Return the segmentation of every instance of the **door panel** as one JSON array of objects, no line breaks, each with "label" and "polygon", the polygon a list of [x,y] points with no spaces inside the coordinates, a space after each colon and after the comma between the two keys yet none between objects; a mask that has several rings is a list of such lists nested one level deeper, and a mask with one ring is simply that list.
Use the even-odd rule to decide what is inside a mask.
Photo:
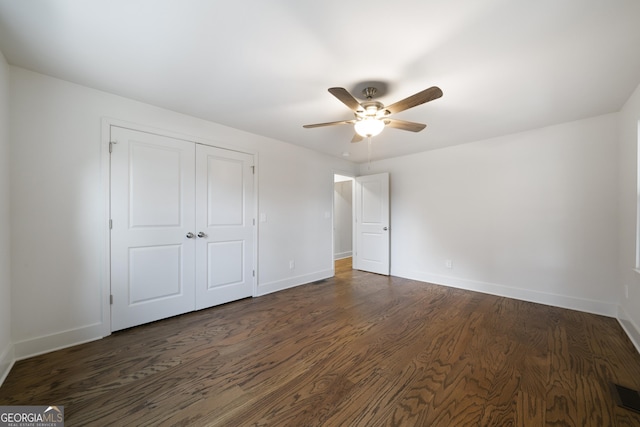
[{"label": "door panel", "polygon": [[216,155],[207,150],[207,167],[206,176],[202,173],[202,178],[206,180],[207,188],[207,226],[211,227],[230,226],[242,226],[244,222],[244,186],[243,161],[241,160],[218,157],[218,155],[225,155],[228,150],[224,150]]},{"label": "door panel", "polygon": [[218,242],[208,243],[208,263],[209,267],[207,287],[209,290],[223,286],[230,286],[240,284],[244,281],[244,270],[243,266],[244,256],[244,241],[226,241],[224,242]]},{"label": "door panel", "polygon": [[388,275],[390,266],[389,259],[389,177],[388,173],[356,177],[356,254],[354,258],[354,268],[380,274]]},{"label": "door panel", "polygon": [[180,294],[181,290],[181,273],[182,249],[180,245],[168,245],[164,246],[157,246],[129,248],[129,305],[146,303]]},{"label": "door panel", "polygon": [[193,310],[195,306],[194,295],[194,271],[195,241],[186,237],[186,233],[195,231],[194,143],[112,126],[110,139],[115,142],[111,156],[111,257],[112,327],[113,331],[141,324]]},{"label": "door panel", "polygon": [[130,153],[129,164],[130,179],[129,184],[130,221],[131,228],[148,227],[175,227],[180,225],[182,212],[181,205],[181,175],[184,171],[181,162],[182,151],[178,148],[146,144],[140,141],[131,141],[129,148]]},{"label": "door panel", "polygon": [[251,296],[253,292],[253,172],[253,156],[247,154],[208,146],[198,145],[196,159],[197,180],[196,187],[196,229],[202,237],[198,238],[196,252],[196,308],[200,309]]},{"label": "door panel", "polygon": [[361,177],[360,183],[361,187],[362,209],[362,223],[371,225],[380,224],[384,221],[383,209],[384,208],[381,197],[382,191],[382,183],[377,179],[373,179],[370,177]]}]

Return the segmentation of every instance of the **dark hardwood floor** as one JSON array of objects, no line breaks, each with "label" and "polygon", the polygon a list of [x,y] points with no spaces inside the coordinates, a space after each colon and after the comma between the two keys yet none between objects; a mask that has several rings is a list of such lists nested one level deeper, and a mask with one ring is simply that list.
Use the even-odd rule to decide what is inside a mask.
[{"label": "dark hardwood floor", "polygon": [[634,389],[640,389],[640,357],[615,319],[407,280],[350,270],[350,259],[338,263],[334,278],[261,297],[244,300],[118,332],[104,339],[17,362],[0,390],[0,405],[65,405],[66,426],[210,425],[218,426],[640,426],[640,414],[616,406],[609,388],[612,381]]}]

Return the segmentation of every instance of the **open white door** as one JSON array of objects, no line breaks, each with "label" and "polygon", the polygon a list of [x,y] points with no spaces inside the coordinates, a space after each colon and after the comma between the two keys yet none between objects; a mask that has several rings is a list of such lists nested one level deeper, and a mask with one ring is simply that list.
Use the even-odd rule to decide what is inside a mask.
[{"label": "open white door", "polygon": [[356,177],[355,194],[356,230],[355,255],[353,259],[353,268],[389,276],[390,267],[389,244],[389,173],[382,173],[373,175]]}]

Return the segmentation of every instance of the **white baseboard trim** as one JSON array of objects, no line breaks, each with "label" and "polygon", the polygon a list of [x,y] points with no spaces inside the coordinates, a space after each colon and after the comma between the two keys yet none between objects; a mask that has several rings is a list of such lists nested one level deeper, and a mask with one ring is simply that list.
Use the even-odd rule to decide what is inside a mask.
[{"label": "white baseboard trim", "polygon": [[336,272],[332,269],[315,272],[304,275],[289,278],[282,280],[257,285],[257,292],[255,296],[260,296],[290,288],[320,280],[326,279],[334,276]]},{"label": "white baseboard trim", "polygon": [[84,343],[100,339],[103,337],[103,332],[104,328],[102,323],[97,323],[91,325],[35,338],[14,343],[14,352],[16,360],[20,360]]},{"label": "white baseboard trim", "polygon": [[619,306],[617,318],[618,321],[638,352],[640,354],[640,329],[628,315],[623,306]]},{"label": "white baseboard trim", "polygon": [[335,253],[334,256],[334,260],[344,259],[345,258],[352,257],[352,251],[345,251],[347,252]]},{"label": "white baseboard trim", "polygon": [[563,308],[585,312],[615,318],[618,313],[618,304],[605,302],[547,293],[525,289],[515,288],[503,285],[491,283],[458,278],[449,276],[438,275],[422,272],[395,271],[391,273],[397,276],[415,280],[473,291],[520,300]]},{"label": "white baseboard trim", "polygon": [[0,387],[8,375],[15,362],[14,352],[14,348],[13,344],[9,343],[7,347],[0,354]]}]

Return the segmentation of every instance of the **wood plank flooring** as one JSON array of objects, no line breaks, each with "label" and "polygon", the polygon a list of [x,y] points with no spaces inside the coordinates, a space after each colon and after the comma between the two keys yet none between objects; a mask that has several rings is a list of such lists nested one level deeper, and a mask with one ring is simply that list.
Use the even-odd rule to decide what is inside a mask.
[{"label": "wood plank flooring", "polygon": [[240,301],[119,332],[101,340],[17,362],[0,390],[0,405],[65,405],[66,426],[160,426],[164,425],[207,426],[640,426],[640,415],[616,406],[609,389],[611,381],[640,390],[640,357],[615,319],[392,277],[387,277],[351,270],[350,259],[337,263],[335,278],[261,297]]}]

